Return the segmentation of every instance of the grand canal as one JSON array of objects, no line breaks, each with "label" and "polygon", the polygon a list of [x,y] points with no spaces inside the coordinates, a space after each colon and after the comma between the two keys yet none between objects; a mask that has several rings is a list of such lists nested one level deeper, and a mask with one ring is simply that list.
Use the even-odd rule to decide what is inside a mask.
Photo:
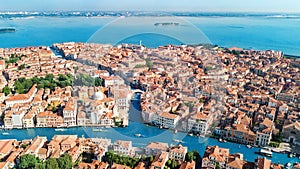
[{"label": "grand canal", "polygon": [[[256,148],[248,148],[244,145],[229,142],[225,143],[220,142],[216,139],[190,136],[180,132],[176,134],[172,131],[146,125],[140,121],[140,118],[138,114],[139,104],[139,94],[136,94],[132,102],[132,106],[130,110],[130,117],[129,126],[124,128],[103,128],[101,132],[94,132],[92,127],[76,127],[58,130],[53,128],[45,128],[23,129],[17,129],[1,131],[0,139],[18,139],[16,140],[31,139],[37,136],[45,136],[50,140],[54,135],[61,134],[69,134],[87,137],[109,138],[113,141],[120,139],[123,140],[131,140],[134,146],[139,147],[145,147],[148,142],[152,142],[156,141],[169,143],[169,145],[174,144],[172,145],[179,144],[173,140],[180,140],[183,142],[181,144],[188,147],[190,151],[191,150],[198,150],[202,156],[205,150],[206,146],[217,145],[221,147],[228,148],[230,149],[230,153],[240,153],[244,154],[244,159],[250,161],[254,161],[258,155],[254,153],[260,149]],[[288,158],[286,154],[273,153],[272,162],[277,163],[285,164],[289,162],[299,162],[299,159],[295,158]],[[135,134],[141,134],[141,137],[136,137]]]}]

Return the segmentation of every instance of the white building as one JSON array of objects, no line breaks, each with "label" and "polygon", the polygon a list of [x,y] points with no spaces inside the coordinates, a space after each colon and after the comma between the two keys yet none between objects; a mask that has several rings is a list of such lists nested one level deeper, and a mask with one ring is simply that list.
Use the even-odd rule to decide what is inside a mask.
[{"label": "white building", "polygon": [[106,87],[110,86],[121,85],[125,83],[123,79],[121,77],[117,76],[109,76],[107,77],[102,77],[104,80],[104,86]]},{"label": "white building", "polygon": [[12,114],[12,124],[13,128],[22,128],[23,126],[23,122],[22,120],[26,112],[24,111],[18,111],[20,112],[16,112]]},{"label": "white building", "polygon": [[272,132],[270,131],[264,130],[261,132],[257,131],[256,134],[256,145],[263,146],[268,146],[271,140],[271,138]]},{"label": "white building", "polygon": [[167,143],[157,142],[150,142],[150,144],[149,142],[145,148],[145,153],[146,155],[150,155],[154,156],[158,154],[159,153],[164,152],[168,150],[168,145]]},{"label": "white building", "polygon": [[169,158],[171,159],[184,161],[185,160],[185,156],[188,150],[188,148],[187,147],[183,147],[183,146],[179,144],[178,146],[171,147],[169,151]]},{"label": "white building", "polygon": [[175,129],[177,125],[180,118],[178,115],[165,112],[161,112],[163,113],[157,113],[153,114],[152,121],[153,124],[164,128]]},{"label": "white building", "polygon": [[202,135],[206,135],[209,127],[211,123],[212,119],[207,115],[201,112],[198,112],[198,113],[192,116],[188,119],[187,130],[189,132],[193,132]]},{"label": "white building", "polygon": [[63,110],[63,115],[64,125],[67,126],[76,126],[77,110],[77,105],[76,101],[72,98],[70,98],[65,107]]},{"label": "white building", "polygon": [[130,141],[116,140],[114,143],[113,147],[113,151],[118,154],[130,156],[133,156],[135,154],[134,150],[132,146],[132,142]]}]

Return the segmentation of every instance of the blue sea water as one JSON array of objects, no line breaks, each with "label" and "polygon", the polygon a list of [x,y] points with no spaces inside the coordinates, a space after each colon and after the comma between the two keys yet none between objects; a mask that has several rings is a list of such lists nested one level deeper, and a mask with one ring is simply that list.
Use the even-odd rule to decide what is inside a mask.
[{"label": "blue sea water", "polygon": [[[220,46],[229,47],[235,46],[244,48],[264,50],[269,49],[280,50],[288,54],[300,55],[300,18],[280,18],[258,17],[181,17],[180,19],[189,22],[191,25],[183,25],[180,27],[194,27],[204,34],[212,44],[216,44]],[[14,27],[18,30],[14,33],[0,33],[0,47],[18,47],[42,45],[50,45],[57,42],[75,41],[86,42],[98,31],[106,27],[118,17],[100,17],[96,18],[78,17],[35,17],[37,18],[15,19],[11,20],[7,19],[0,20],[0,27]],[[180,39],[166,36],[154,35],[150,38],[148,33],[140,34],[138,33],[120,40],[117,42],[139,44],[140,39],[144,45],[150,47],[155,47],[172,43],[175,44],[181,44]],[[129,24],[120,25],[112,32],[108,32],[104,38],[99,37],[98,42],[106,42],[112,36],[121,32],[128,31]],[[193,38],[193,34],[186,34],[189,38]]]}]

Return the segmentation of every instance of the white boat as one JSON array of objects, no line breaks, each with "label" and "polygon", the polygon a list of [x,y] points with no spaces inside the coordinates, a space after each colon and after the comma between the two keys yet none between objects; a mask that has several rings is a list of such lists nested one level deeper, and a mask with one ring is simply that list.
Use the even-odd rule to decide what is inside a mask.
[{"label": "white boat", "polygon": [[191,134],[190,132],[189,136],[193,136],[192,132]]},{"label": "white boat", "polygon": [[5,132],[3,132],[2,135],[9,135],[9,133]]},{"label": "white boat", "polygon": [[259,150],[258,154],[269,157],[272,157],[272,152],[270,150],[266,149],[260,149],[260,152]]},{"label": "white boat", "polygon": [[252,148],[252,146],[250,145],[246,145],[247,148]]},{"label": "white boat", "polygon": [[66,131],[68,129],[60,128],[56,128],[53,130],[58,131]]},{"label": "white boat", "polygon": [[182,143],[182,141],[181,140],[173,139],[174,142]]},{"label": "white boat", "polygon": [[174,130],[174,132],[176,135],[178,131],[176,130]]},{"label": "white boat", "polygon": [[141,137],[142,135],[138,133],[134,135],[137,137]]}]

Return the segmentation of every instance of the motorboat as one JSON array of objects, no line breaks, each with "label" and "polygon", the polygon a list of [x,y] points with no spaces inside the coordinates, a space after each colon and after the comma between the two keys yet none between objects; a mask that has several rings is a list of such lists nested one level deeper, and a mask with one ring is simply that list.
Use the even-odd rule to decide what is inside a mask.
[{"label": "motorboat", "polygon": [[260,151],[255,153],[268,157],[272,157],[272,153],[273,154],[270,150],[266,149],[262,149],[264,148],[260,149]]},{"label": "motorboat", "polygon": [[135,134],[136,137],[140,137],[143,136],[139,133]]}]

